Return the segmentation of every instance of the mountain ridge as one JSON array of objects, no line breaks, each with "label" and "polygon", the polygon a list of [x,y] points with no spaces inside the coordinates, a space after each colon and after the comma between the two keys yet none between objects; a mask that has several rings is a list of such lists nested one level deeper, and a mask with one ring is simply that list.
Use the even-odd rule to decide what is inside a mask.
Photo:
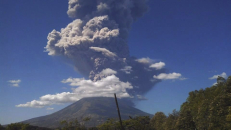
[{"label": "mountain ridge", "polygon": [[[76,119],[79,121],[86,117],[90,117],[92,119],[84,125],[91,127],[96,126],[104,122],[109,118],[111,118],[118,119],[118,115],[116,106],[114,98],[96,97],[92,97],[90,98],[84,98],[60,110],[49,115],[38,117],[23,121],[23,123],[28,123],[35,126],[52,128],[56,128],[60,126],[60,121],[64,120],[68,121],[72,121]],[[134,105],[131,101],[123,99],[118,99],[118,102],[122,119],[128,119],[130,115],[131,117],[137,116],[154,116],[150,114],[142,111],[134,107]]]}]

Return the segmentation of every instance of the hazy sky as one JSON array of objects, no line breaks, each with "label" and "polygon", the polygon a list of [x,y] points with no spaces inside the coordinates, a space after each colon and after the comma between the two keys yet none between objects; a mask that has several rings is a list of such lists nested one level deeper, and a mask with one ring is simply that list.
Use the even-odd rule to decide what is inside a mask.
[{"label": "hazy sky", "polygon": [[[163,75],[156,75],[156,77],[163,80],[156,85],[144,97],[148,99],[137,102],[137,108],[152,114],[161,110],[167,114],[174,109],[179,110],[180,106],[186,99],[190,91],[196,90],[212,86],[216,81],[216,76],[221,75],[225,77],[231,75],[231,69],[229,67],[231,63],[230,57],[231,53],[231,13],[231,0],[224,0],[220,1],[214,0],[205,0],[181,1],[167,0],[163,1],[149,0],[148,4],[149,9],[147,13],[132,24],[128,39],[128,44],[131,56],[139,58],[151,58],[153,63],[161,63],[156,65],[162,66],[168,71]],[[54,29],[59,31],[74,20],[67,16],[68,1],[62,0],[32,0],[22,0],[18,1],[12,0],[1,0],[0,3],[0,97],[0,124],[6,124],[24,120],[52,113],[65,107],[71,103],[58,104],[47,106],[42,108],[20,107],[15,106],[40,99],[40,97],[48,94],[53,95],[65,92],[72,92],[73,87],[68,84],[64,83],[65,79],[71,78],[80,78],[84,77],[74,70],[73,63],[64,57],[54,56],[49,56],[44,48],[47,44],[47,35]]]}]

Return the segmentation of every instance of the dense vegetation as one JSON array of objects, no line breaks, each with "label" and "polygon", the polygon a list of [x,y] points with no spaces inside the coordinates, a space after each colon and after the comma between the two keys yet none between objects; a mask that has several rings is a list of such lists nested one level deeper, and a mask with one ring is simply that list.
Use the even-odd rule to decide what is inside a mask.
[{"label": "dense vegetation", "polygon": [[20,123],[13,123],[8,125],[6,126],[8,127],[4,127],[0,125],[0,130],[52,130],[52,129],[35,126],[32,126],[28,124]]},{"label": "dense vegetation", "polygon": [[[190,92],[186,102],[183,103],[179,112],[175,110],[167,116],[162,112],[157,112],[150,120],[150,116],[131,117],[127,120],[123,120],[122,124],[125,130],[231,130],[231,77],[230,75],[226,82],[220,83],[209,88],[197,90]],[[60,126],[59,130],[87,130],[84,123],[80,123],[77,119],[71,122],[63,121],[60,122],[61,126]],[[93,130],[117,130],[121,129],[120,123],[116,120],[112,119],[108,119],[105,123],[93,128],[87,128]],[[44,128],[35,127],[27,124],[15,123],[16,124],[11,124],[4,128],[0,125],[0,130],[47,130]],[[90,118],[86,118],[81,121],[86,123]]]},{"label": "dense vegetation", "polygon": [[230,76],[225,83],[220,83],[204,90],[203,89],[190,92],[186,102],[182,104],[180,111],[179,116],[175,125],[175,129],[182,130],[186,129],[191,130],[229,130],[231,129],[230,125],[231,117],[231,76]]}]

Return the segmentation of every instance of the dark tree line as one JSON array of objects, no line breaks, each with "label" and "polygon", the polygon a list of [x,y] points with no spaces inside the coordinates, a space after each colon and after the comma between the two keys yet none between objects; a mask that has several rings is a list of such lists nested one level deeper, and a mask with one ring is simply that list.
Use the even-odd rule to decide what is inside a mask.
[{"label": "dark tree line", "polygon": [[52,130],[52,129],[41,127],[36,126],[32,126],[28,124],[20,123],[12,123],[10,124],[5,127],[1,126],[1,123],[0,126],[0,130]]}]

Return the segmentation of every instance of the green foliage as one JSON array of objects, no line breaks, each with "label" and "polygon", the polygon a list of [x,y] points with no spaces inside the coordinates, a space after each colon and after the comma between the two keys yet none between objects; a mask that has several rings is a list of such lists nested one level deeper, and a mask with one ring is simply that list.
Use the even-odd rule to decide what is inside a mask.
[{"label": "green foliage", "polygon": [[179,112],[175,110],[173,110],[172,114],[169,114],[165,121],[164,126],[164,130],[175,130],[176,128],[176,124],[179,117]]},{"label": "green foliage", "polygon": [[81,120],[85,122],[86,122],[90,120],[92,118],[88,117],[86,117]]},{"label": "green foliage", "polygon": [[132,130],[150,130],[151,128],[150,121],[150,117],[148,116],[138,116],[134,118],[130,117],[130,119],[123,121],[123,125],[125,129]]},{"label": "green foliage", "polygon": [[92,127],[88,128],[88,130],[98,130],[98,128],[96,127]]},{"label": "green foliage", "polygon": [[209,88],[197,90],[190,92],[188,97],[185,103],[182,104],[179,113],[175,112],[172,112],[176,114],[171,114],[167,117],[161,112],[157,112],[151,121],[151,126],[152,124],[153,129],[158,130],[231,130],[231,77],[230,75],[226,82],[223,82],[213,86]]},{"label": "green foliage", "polygon": [[231,129],[231,107],[229,107],[228,111],[228,115],[226,117],[226,127],[229,129]]},{"label": "green foliage", "polygon": [[231,91],[231,76],[227,79],[227,83],[221,83],[215,86],[213,86],[204,90],[202,89],[198,91],[196,90],[189,93],[189,97],[187,98],[186,102],[182,104],[180,112],[180,115],[177,121],[176,128],[178,130],[190,129],[195,130],[193,129],[202,130],[229,130],[231,127],[230,123],[231,123]]},{"label": "green foliage", "polygon": [[96,127],[100,130],[115,130],[120,129],[120,125],[118,121],[114,119],[106,119],[108,120],[104,123]]},{"label": "green foliage", "polygon": [[[123,120],[122,123],[124,129],[129,130],[152,130],[150,123],[150,117],[148,116],[139,116],[132,118],[131,116],[130,119],[126,120]],[[106,122],[98,126],[97,125],[98,130],[121,130],[121,127],[119,121],[114,119],[108,119]]]},{"label": "green foliage", "polygon": [[13,123],[9,125],[6,127],[6,130],[29,130],[29,124],[17,123]]},{"label": "green foliage", "polygon": [[151,122],[151,125],[154,130],[164,130],[164,124],[167,118],[165,114],[162,112],[157,112],[153,117],[150,122]]},{"label": "green foliage", "polygon": [[5,130],[5,129],[0,123],[0,130]]},{"label": "green foliage", "polygon": [[181,110],[180,115],[178,119],[176,124],[176,128],[179,130],[187,130],[185,129],[190,130],[195,130],[196,128],[194,120],[193,122],[193,117],[191,111],[186,108],[185,108]]},{"label": "green foliage", "polygon": [[231,76],[228,77],[226,82],[227,86],[230,86],[231,88]]},{"label": "green foliage", "polygon": [[6,128],[2,128],[0,125],[0,130],[50,130],[52,129],[35,126],[32,126],[28,124],[20,123],[13,123],[8,125],[7,126]]},{"label": "green foliage", "polygon": [[69,122],[65,120],[64,120],[60,122],[61,128],[61,130],[87,130],[87,128],[85,126],[85,122],[89,121],[91,118],[89,117],[84,118],[82,119],[82,123],[79,122],[78,119],[72,120],[74,121],[69,121]]},{"label": "green foliage", "polygon": [[218,84],[224,84],[226,82],[225,78],[218,76],[217,81]]}]

